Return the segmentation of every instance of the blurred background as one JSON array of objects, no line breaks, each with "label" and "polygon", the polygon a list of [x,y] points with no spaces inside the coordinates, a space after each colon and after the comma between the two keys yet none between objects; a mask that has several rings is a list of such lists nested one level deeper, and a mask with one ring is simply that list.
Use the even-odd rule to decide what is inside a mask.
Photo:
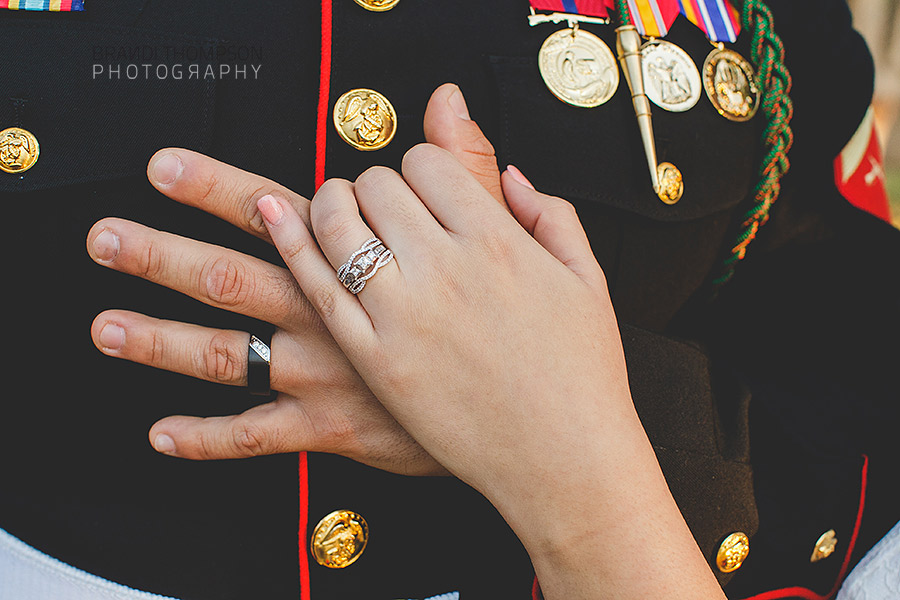
[{"label": "blurred background", "polygon": [[875,92],[873,103],[875,127],[882,144],[886,185],[891,207],[891,214],[894,224],[900,228],[900,118],[900,33],[900,0],[849,0],[849,5],[852,10],[855,28],[864,36],[874,57],[876,70]]}]

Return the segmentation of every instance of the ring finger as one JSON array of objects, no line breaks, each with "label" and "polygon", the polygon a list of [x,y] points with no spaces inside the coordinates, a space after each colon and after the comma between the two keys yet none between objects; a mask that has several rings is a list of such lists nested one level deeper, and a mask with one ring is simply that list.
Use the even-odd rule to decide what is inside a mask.
[{"label": "ring finger", "polygon": [[[91,335],[96,347],[107,355],[213,382],[237,386],[247,386],[248,347],[250,335],[244,331],[216,329],[174,321],[153,318],[139,313],[121,310],[108,310],[97,316],[92,324]],[[295,344],[277,330],[271,342],[270,387],[275,390],[296,392],[296,381],[304,379],[302,375],[306,362],[302,345]]]},{"label": "ring finger", "polygon": [[[352,184],[344,180],[330,180],[321,186],[311,205],[310,216],[314,235],[325,256],[334,269],[339,272],[344,264],[348,262],[353,254],[360,250],[367,241],[378,236],[366,224],[361,217]],[[399,275],[395,261],[386,259],[390,250],[386,245],[372,245],[372,250],[355,257],[349,276],[342,281],[347,288],[355,293],[370,285],[386,285],[389,279],[395,279]],[[363,291],[360,299],[368,297]]]}]

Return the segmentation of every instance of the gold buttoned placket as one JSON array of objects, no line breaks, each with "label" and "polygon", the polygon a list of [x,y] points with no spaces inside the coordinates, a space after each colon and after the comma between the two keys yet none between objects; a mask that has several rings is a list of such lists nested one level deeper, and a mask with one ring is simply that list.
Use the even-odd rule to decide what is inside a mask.
[{"label": "gold buttoned placket", "polygon": [[734,532],[726,537],[722,542],[718,550],[716,558],[716,563],[719,570],[724,573],[730,573],[740,568],[747,557],[749,553],[749,539],[747,535],[742,532]]},{"label": "gold buttoned placket", "polygon": [[815,544],[810,560],[811,564],[824,559],[832,555],[836,548],[837,540],[835,531],[832,529],[822,534],[818,539]]},{"label": "gold buttoned placket", "polygon": [[310,543],[311,552],[317,563],[327,568],[338,569],[347,567],[359,559],[367,545],[369,533],[368,526],[364,518],[359,514],[350,510],[342,509],[333,512],[325,516],[314,529]]},{"label": "gold buttoned placket", "polygon": [[37,139],[30,131],[17,127],[10,127],[0,131],[0,170],[13,174],[21,173],[28,170],[37,162],[40,150]]},{"label": "gold buttoned placket", "polygon": [[367,10],[375,12],[383,12],[391,10],[398,4],[399,0],[353,0],[359,5]]},{"label": "gold buttoned placket", "polygon": [[357,88],[344,93],[335,104],[333,114],[334,126],[342,139],[357,150],[366,151],[373,151],[384,147],[390,143],[396,133],[397,116],[393,106],[385,96],[374,90],[363,88]]}]

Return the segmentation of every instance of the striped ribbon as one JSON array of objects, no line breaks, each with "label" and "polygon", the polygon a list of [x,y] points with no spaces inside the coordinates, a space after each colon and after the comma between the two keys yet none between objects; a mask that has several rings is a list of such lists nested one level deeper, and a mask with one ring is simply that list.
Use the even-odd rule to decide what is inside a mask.
[{"label": "striped ribbon", "polygon": [[680,5],[680,12],[691,22],[703,31],[710,40],[714,42],[724,41],[734,42],[740,33],[741,25],[740,15],[729,0],[677,0]]},{"label": "striped ribbon", "polygon": [[604,18],[608,17],[608,9],[613,6],[615,0],[529,0],[532,8],[536,10],[543,10],[555,12],[559,12]]},{"label": "striped ribbon", "polygon": [[641,35],[648,37],[661,37],[665,36],[676,17],[680,14],[679,0],[627,0],[632,20]]},{"label": "striped ribbon", "polygon": [[60,12],[77,11],[84,11],[84,0],[0,0],[0,9],[21,10],[48,11]]}]

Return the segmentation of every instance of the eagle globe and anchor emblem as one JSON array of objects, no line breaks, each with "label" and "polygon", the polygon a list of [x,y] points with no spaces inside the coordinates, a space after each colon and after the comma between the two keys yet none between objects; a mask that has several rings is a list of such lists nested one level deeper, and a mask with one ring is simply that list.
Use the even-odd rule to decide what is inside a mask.
[{"label": "eagle globe and anchor emblem", "polygon": [[13,174],[20,173],[28,170],[34,165],[38,158],[40,150],[37,139],[30,131],[17,127],[11,127],[0,131],[0,170]]}]

